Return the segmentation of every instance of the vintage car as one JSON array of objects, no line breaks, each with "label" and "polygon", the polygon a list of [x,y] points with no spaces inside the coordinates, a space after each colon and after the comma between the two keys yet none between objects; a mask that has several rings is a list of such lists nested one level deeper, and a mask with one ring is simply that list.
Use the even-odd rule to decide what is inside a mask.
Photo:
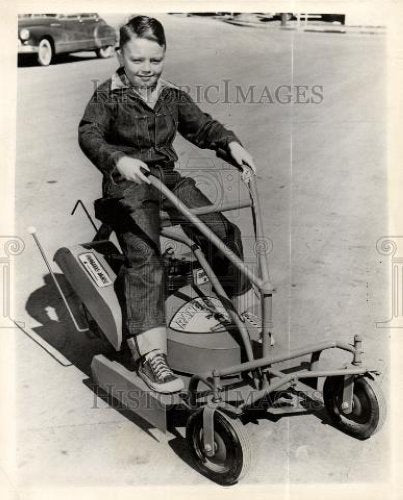
[{"label": "vintage car", "polygon": [[48,66],[53,61],[55,54],[83,51],[95,51],[98,57],[105,58],[112,56],[117,40],[116,31],[95,13],[83,13],[79,14],[27,14],[19,15],[18,22],[18,54],[35,54],[39,65]]}]

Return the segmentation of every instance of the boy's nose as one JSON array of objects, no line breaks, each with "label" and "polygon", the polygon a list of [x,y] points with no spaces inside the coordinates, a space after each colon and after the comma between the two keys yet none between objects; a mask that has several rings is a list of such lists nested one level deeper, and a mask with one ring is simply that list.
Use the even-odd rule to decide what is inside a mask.
[{"label": "boy's nose", "polygon": [[147,73],[151,72],[151,67],[150,62],[145,61],[142,66],[142,71],[143,73]]}]

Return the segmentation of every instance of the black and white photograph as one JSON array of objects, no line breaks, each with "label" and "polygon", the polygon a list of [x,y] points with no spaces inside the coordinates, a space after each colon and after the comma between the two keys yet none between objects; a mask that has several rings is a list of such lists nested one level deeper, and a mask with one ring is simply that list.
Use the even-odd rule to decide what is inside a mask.
[{"label": "black and white photograph", "polygon": [[399,213],[399,194],[403,188],[399,164],[403,44],[399,43],[399,2],[155,2],[26,2],[4,3],[3,44],[2,127],[1,307],[2,448],[0,474],[2,498],[141,498],[255,495],[260,498],[401,498],[400,356],[403,326],[403,227]]}]

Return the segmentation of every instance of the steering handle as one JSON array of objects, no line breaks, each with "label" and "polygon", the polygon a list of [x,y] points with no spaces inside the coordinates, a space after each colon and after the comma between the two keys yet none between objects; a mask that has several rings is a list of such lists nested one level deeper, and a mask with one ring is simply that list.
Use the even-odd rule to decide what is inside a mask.
[{"label": "steering handle", "polygon": [[145,177],[149,177],[151,174],[151,172],[142,167],[140,167],[140,171]]},{"label": "steering handle", "polygon": [[219,148],[216,151],[216,156],[221,159],[230,164],[236,168],[239,169],[241,168],[233,159],[228,153],[226,150]]}]

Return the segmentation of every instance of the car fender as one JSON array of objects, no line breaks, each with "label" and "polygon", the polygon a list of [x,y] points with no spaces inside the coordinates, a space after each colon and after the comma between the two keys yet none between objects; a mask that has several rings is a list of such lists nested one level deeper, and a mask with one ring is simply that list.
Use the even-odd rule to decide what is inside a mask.
[{"label": "car fender", "polygon": [[116,31],[112,27],[105,23],[99,23],[94,30],[94,37],[95,47],[99,48],[110,45],[115,46],[117,41]]},{"label": "car fender", "polygon": [[28,29],[30,33],[30,36],[28,40],[29,45],[38,46],[40,41],[44,38],[50,39],[52,42],[56,53],[62,51],[62,43],[64,38],[62,30],[59,28],[54,28],[47,26],[33,26],[31,27],[27,26],[26,29]]}]

